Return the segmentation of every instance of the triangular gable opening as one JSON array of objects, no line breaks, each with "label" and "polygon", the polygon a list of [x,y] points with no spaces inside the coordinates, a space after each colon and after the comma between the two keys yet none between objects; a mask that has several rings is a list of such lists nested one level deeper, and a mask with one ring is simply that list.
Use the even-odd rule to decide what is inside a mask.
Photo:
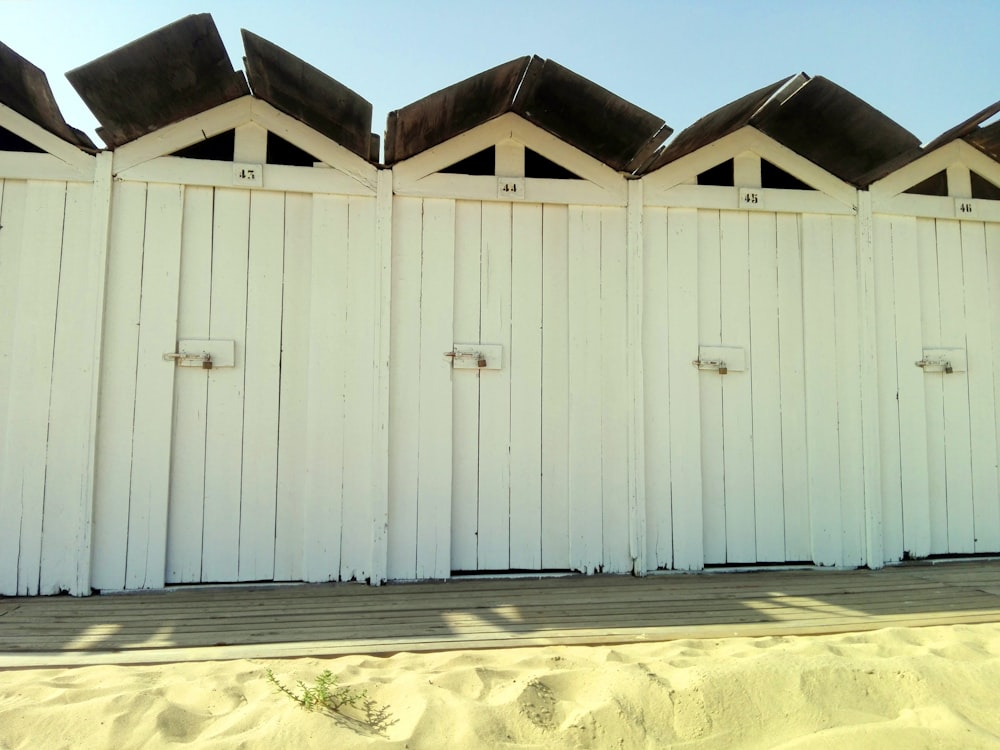
[{"label": "triangular gable opening", "polygon": [[292,143],[269,131],[267,135],[266,156],[266,163],[282,165],[311,167],[321,160]]},{"label": "triangular gable opening", "polygon": [[234,161],[235,130],[229,130],[198,142],[172,153],[171,156],[214,161]]},{"label": "triangular gable opening", "polygon": [[525,148],[525,177],[530,178],[561,179],[582,179],[578,175],[529,148]]},{"label": "triangular gable opening", "polygon": [[948,195],[947,171],[943,170],[912,186],[903,192],[908,194],[943,197]]},{"label": "triangular gable opening", "polygon": [[720,186],[734,186],[734,159],[729,159],[717,165],[698,174],[697,181],[697,185]]},{"label": "triangular gable opening", "polygon": [[442,173],[483,176],[495,174],[495,146],[490,146],[438,171]]},{"label": "triangular gable opening", "polygon": [[975,172],[970,172],[972,191],[972,197],[976,199],[996,200],[1000,200],[1000,187]]},{"label": "triangular gable opening", "polygon": [[6,129],[0,127],[0,151],[12,152],[35,153],[45,153],[44,149],[37,146],[29,141]]},{"label": "triangular gable opening", "polygon": [[786,171],[766,160],[762,158],[761,163],[761,187],[766,188],[793,190],[807,190],[812,191],[814,188]]}]

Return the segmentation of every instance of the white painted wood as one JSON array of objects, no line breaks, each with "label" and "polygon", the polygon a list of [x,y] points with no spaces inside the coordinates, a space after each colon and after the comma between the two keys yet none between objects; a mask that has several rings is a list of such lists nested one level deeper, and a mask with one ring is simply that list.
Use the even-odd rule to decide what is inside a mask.
[{"label": "white painted wood", "polygon": [[[907,552],[916,557],[947,553],[947,488],[946,484],[943,377],[927,374],[922,378],[927,437],[927,449],[928,505],[926,514],[916,513],[907,517]],[[936,225],[934,220],[916,219],[916,248],[919,271],[920,303],[922,344],[932,344],[941,342]]]},{"label": "white painted wood", "polygon": [[565,206],[545,205],[543,209],[541,262],[542,306],[541,390],[542,404],[541,444],[542,487],[541,540],[542,568],[567,570],[570,566],[569,533],[569,441],[570,409],[569,333],[570,327],[568,277],[570,264],[568,228],[569,212]]},{"label": "white painted wood", "polygon": [[510,569],[540,569],[542,565],[541,531],[542,521],[542,337],[543,321],[542,298],[543,247],[542,242],[543,210],[541,205],[516,205],[511,206],[511,325],[510,342]]},{"label": "white painted wood", "polygon": [[48,429],[59,272],[63,240],[64,207],[67,187],[65,183],[28,181],[24,206],[24,222],[21,228],[16,301],[8,310],[13,314],[14,329],[11,342],[7,389],[3,396],[8,399],[5,437],[1,455],[4,469],[0,486],[0,516],[5,520],[0,529],[0,590],[7,594],[38,594],[39,590]]},{"label": "white painted wood", "polygon": [[313,196],[294,194],[285,198],[283,290],[281,320],[281,359],[279,407],[274,559],[274,575],[276,580],[303,580],[303,568],[306,507],[310,484],[309,473],[309,396],[313,207]]},{"label": "white painted wood", "polygon": [[904,191],[956,163],[960,162],[974,168],[976,164],[991,160],[973,147],[961,140],[956,140],[932,151],[920,158],[915,160],[875,182],[869,187],[873,202],[873,211],[882,212],[889,206],[887,202]]},{"label": "white painted wood", "polygon": [[39,580],[39,594],[53,594],[76,588],[82,531],[88,525],[93,486],[88,464],[92,435],[89,400],[83,396],[90,391],[95,306],[93,302],[94,288],[87,282],[97,277],[89,268],[96,260],[89,246],[93,204],[93,184],[69,183],[66,188],[61,259],[58,277],[47,282],[58,285],[58,302],[52,358],[51,393],[49,397],[48,434]]},{"label": "white painted wood", "polygon": [[[453,329],[453,295],[455,247],[455,205],[451,200],[424,200],[421,270],[420,348],[418,357],[410,361],[420,366],[418,450],[419,461],[416,572],[416,578],[447,578],[451,572],[450,533],[452,474],[452,394],[450,362],[443,355],[452,343]],[[482,463],[480,477],[482,487]]]},{"label": "white painted wood", "polygon": [[143,183],[114,183],[112,195],[113,208],[108,251],[108,273],[105,309],[114,314],[105,314],[101,364],[94,511],[92,585],[97,589],[120,590],[125,588],[135,400],[147,189]]},{"label": "white painted wood", "polygon": [[643,185],[642,180],[631,180],[628,184],[628,205],[626,211],[627,234],[626,247],[627,306],[626,341],[627,363],[627,422],[628,440],[627,475],[629,506],[629,539],[633,575],[644,576],[648,568],[646,544],[646,526],[644,426],[645,410],[643,381],[644,373],[642,341],[644,274]]},{"label": "white painted wood", "polygon": [[[701,470],[704,559],[706,564],[721,564],[726,562],[726,496],[723,427],[723,384],[727,381],[715,371],[708,371],[700,375]],[[696,353],[699,358],[702,347],[722,344],[722,272],[720,218],[719,211],[701,210],[698,214],[698,349]]]},{"label": "white painted wood", "polygon": [[[996,428],[997,416],[994,392],[995,367],[992,353],[991,307],[986,248],[985,225],[962,221],[961,235],[966,317],[967,372],[970,420],[974,540],[975,552],[994,552],[1000,549],[1000,490],[997,471],[998,463]],[[945,374],[944,378],[960,375],[957,371],[952,375]]]},{"label": "white painted wood", "polygon": [[[723,210],[744,210],[740,198],[740,188],[723,186],[690,185],[682,184],[659,191],[646,198],[647,205]],[[780,213],[820,213],[846,215],[855,215],[852,207],[819,191],[790,190],[769,188],[755,188],[761,197],[761,204],[770,211]]]},{"label": "white painted wood", "polygon": [[[726,562],[754,563],[757,558],[755,533],[756,523],[754,496],[754,452],[752,398],[752,385],[755,363],[751,354],[750,369],[745,372],[723,376],[722,390],[726,520]],[[746,213],[724,212],[720,215],[721,254],[721,319],[722,341],[727,344],[749,348],[751,341],[749,263],[749,217]]]},{"label": "white painted wood", "polygon": [[875,301],[877,326],[876,335],[878,359],[878,389],[883,539],[885,561],[897,561],[902,559],[904,550],[900,458],[899,407],[897,380],[898,367],[906,365],[897,363],[892,222],[888,217],[874,216],[873,221],[874,275],[876,290]]},{"label": "white painted wood", "polygon": [[627,314],[626,219],[625,212],[617,208],[607,208],[602,211],[601,264],[601,381],[602,427],[603,568],[605,572],[626,573],[632,569],[629,539],[629,522],[627,508],[623,501],[628,495],[628,354],[626,346]]},{"label": "white painted wood", "polygon": [[349,207],[347,198],[328,196],[314,196],[312,215],[312,256],[310,270],[310,293],[307,449],[307,491],[304,510],[303,578],[308,581],[335,580],[339,575],[341,560],[344,469],[345,378],[347,269],[349,246]]},{"label": "white painted wood", "polygon": [[818,565],[838,565],[842,558],[840,534],[841,526],[838,418],[836,400],[830,396],[836,393],[837,377],[833,246],[830,217],[803,216],[803,287],[805,344],[804,348],[806,399],[806,427],[809,458],[809,488],[813,559]]},{"label": "white painted wood", "polygon": [[495,175],[499,177],[525,177],[525,145],[509,138],[496,144],[495,151]]},{"label": "white painted wood", "polygon": [[946,173],[948,189],[948,195],[952,197],[965,198],[972,198],[972,193],[971,176],[969,168],[963,164],[951,164],[946,169]]},{"label": "white painted wood", "polygon": [[252,122],[235,127],[234,140],[234,162],[242,162],[264,164],[267,159],[267,130]]},{"label": "white painted wood", "polygon": [[77,172],[76,179],[93,180],[96,164],[95,158],[43,128],[7,105],[0,104],[0,127],[9,131],[58,158]]},{"label": "white painted wood", "polygon": [[733,157],[734,167],[734,185],[738,187],[758,188],[762,187],[761,176],[761,157],[757,154],[749,151],[745,151],[737,154]]},{"label": "white painted wood", "polygon": [[176,342],[177,312],[181,240],[183,190],[180,186],[150,185],[147,192],[135,392],[134,431],[132,435],[132,455],[125,588],[163,588],[165,570],[174,378],[175,364],[162,360],[163,351],[170,351]]},{"label": "white painted wood", "polygon": [[[451,569],[457,571],[478,569],[479,463],[479,414],[481,374],[477,370],[452,373],[453,414],[452,460],[453,464],[451,526]],[[454,341],[480,342],[481,303],[482,203],[462,200],[456,204],[454,280]]]},{"label": "white painted wood", "polygon": [[[174,395],[174,415],[165,579],[166,583],[188,583],[201,581],[205,484],[206,432],[208,373],[203,370],[189,370],[185,368],[175,372]],[[208,337],[210,328],[212,273],[212,252],[214,191],[208,188],[186,187],[184,194],[183,232],[181,246],[177,338]]]},{"label": "white painted wood", "polygon": [[644,211],[643,234],[644,258],[643,287],[643,328],[642,333],[645,430],[644,450],[647,457],[645,474],[646,496],[646,542],[649,570],[673,567],[672,495],[671,490],[670,393],[669,298],[667,292],[669,281],[669,238],[667,228],[667,210],[649,207]]},{"label": "white painted wood", "polygon": [[[994,376],[994,392],[993,397],[994,409],[1000,402],[1000,224],[986,224],[985,229],[986,245],[985,249],[990,301],[989,308],[990,331],[992,340],[990,348],[992,355],[991,365]],[[996,433],[995,439],[1000,451],[1000,420],[994,420],[994,426]],[[992,498],[993,503],[1000,502],[1000,498]],[[986,503],[990,502],[991,498],[986,498]],[[987,314],[985,309],[982,314]]]},{"label": "white painted wood", "polygon": [[781,414],[781,463],[784,504],[784,538],[786,561],[812,561],[809,486],[809,457],[807,449],[803,309],[803,280],[802,271],[801,216],[778,214],[776,219],[777,262],[777,305],[779,348],[779,371]]},{"label": "white painted wood", "polygon": [[389,381],[391,298],[392,287],[391,268],[393,207],[392,188],[392,171],[381,169],[378,174],[376,213],[374,297],[376,301],[375,340],[375,376],[372,383],[373,393],[373,423],[374,427],[372,473],[372,557],[370,582],[377,586],[387,579],[387,550],[390,404]]},{"label": "white painted wood", "polygon": [[857,247],[860,305],[860,369],[862,412],[862,438],[863,442],[866,564],[873,569],[883,568],[884,556],[882,517],[880,444],[878,413],[877,331],[876,294],[874,267],[873,224],[870,192],[858,191]]},{"label": "white painted wood", "polygon": [[601,333],[599,300],[601,295],[601,211],[590,207],[570,207],[569,212],[568,238],[570,250],[568,276],[569,370],[569,440],[570,562],[573,569],[590,574],[597,571],[603,553],[602,532],[601,426],[602,406],[601,381]]},{"label": "white painted wood", "polygon": [[785,547],[784,508],[785,500],[782,481],[782,442],[778,290],[777,217],[770,213],[748,215],[750,288],[749,293],[750,339],[751,383],[753,454],[753,486],[756,547],[757,561],[782,562],[788,560]]},{"label": "white painted wood", "polygon": [[390,395],[388,545],[388,576],[390,580],[416,578],[417,502],[419,460],[418,447],[420,408],[420,372],[417,366],[421,349],[420,335],[422,200],[396,197],[393,202],[392,261],[392,294],[390,346]]},{"label": "white painted wood", "polygon": [[364,581],[372,574],[372,507],[371,503],[374,437],[372,380],[376,377],[375,319],[378,301],[374,294],[374,283],[376,271],[375,199],[352,197],[349,201],[349,221],[350,241],[347,270],[345,347],[341,355],[345,362],[344,494],[340,579]]},{"label": "white painted wood", "polygon": [[834,272],[837,402],[839,441],[841,506],[841,566],[863,566],[866,557],[865,524],[865,498],[861,382],[860,337],[857,254],[856,250],[857,232],[855,220],[835,216],[831,221],[833,244],[833,268]]},{"label": "white painted wood", "polygon": [[40,180],[51,180],[74,181],[87,179],[82,172],[59,158],[48,153],[30,153],[5,151],[0,153],[0,179],[21,180],[35,179]]},{"label": "white painted wood", "polygon": [[[948,511],[948,548],[950,553],[969,553],[975,550],[975,539],[970,421],[969,406],[969,385],[967,377],[959,376],[943,376],[945,447]],[[967,348],[966,337],[967,325],[960,222],[939,220],[937,224],[938,258],[942,346]]]},{"label": "white painted wood", "polygon": [[[181,182],[187,185],[219,187],[233,187],[232,163],[167,156],[161,156],[118,173],[117,179],[125,181],[170,182]],[[283,192],[371,196],[371,191],[369,187],[337,169],[266,164],[263,170],[262,189]]]},{"label": "white painted wood", "polygon": [[[512,370],[510,366],[497,371],[481,372],[480,377],[479,465],[479,519],[478,568],[485,570],[502,570],[509,567],[511,543],[511,396]],[[480,321],[480,343],[501,344],[510,363],[516,355],[511,349],[512,241],[512,206],[508,204],[483,204]]]},{"label": "white painted wood", "polygon": [[202,580],[217,582],[239,580],[240,522],[241,508],[246,364],[247,287],[250,210],[250,193],[244,190],[216,189],[215,198],[209,338],[236,340],[234,367],[208,370],[208,386],[205,461],[206,470],[202,565]]},{"label": "white painted wood", "polygon": [[670,465],[672,508],[673,566],[679,569],[700,569],[704,566],[703,525],[699,405],[699,379],[704,376],[691,363],[698,346],[698,218],[696,212],[685,209],[668,211],[669,264],[666,286],[668,300],[667,331],[669,374]]},{"label": "white painted wood", "polygon": [[244,401],[242,448],[242,487],[239,522],[238,580],[273,580],[276,511],[277,463],[281,353],[281,326],[284,243],[285,195],[271,192],[253,192],[250,197],[250,224],[246,298]]},{"label": "white painted wood", "polygon": [[[394,192],[398,195],[421,197],[433,197],[498,202],[507,202],[508,198],[499,196],[497,178],[493,176],[475,176],[444,173],[435,173],[417,180],[396,185]],[[524,178],[524,201],[548,204],[604,206],[609,205],[625,205],[626,199],[623,191],[610,192],[602,187],[586,181],[537,178]]]},{"label": "white painted wood", "polygon": [[890,199],[881,201],[881,212],[889,214],[922,218],[967,219],[975,221],[1000,222],[1000,201],[976,200],[971,201],[974,211],[969,217],[964,216],[956,210],[960,204],[969,201],[960,201],[952,197],[927,196],[903,193]]}]

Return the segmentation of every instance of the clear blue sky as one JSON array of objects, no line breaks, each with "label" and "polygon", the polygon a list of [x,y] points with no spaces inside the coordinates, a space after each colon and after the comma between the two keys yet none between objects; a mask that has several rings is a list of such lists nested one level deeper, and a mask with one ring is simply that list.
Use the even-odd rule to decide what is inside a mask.
[{"label": "clear blue sky", "polygon": [[67,121],[92,135],[96,123],[62,74],[189,13],[211,12],[236,68],[242,67],[241,27],[257,33],[330,74],[374,104],[373,130],[382,133],[387,113],[445,86],[515,57],[533,53],[556,61],[659,116],[678,131],[715,108],[757,88],[799,71],[825,76],[855,93],[926,141],[1000,98],[1000,0],[633,0],[503,0],[409,0],[133,0],[0,0],[0,40],[45,70]]}]

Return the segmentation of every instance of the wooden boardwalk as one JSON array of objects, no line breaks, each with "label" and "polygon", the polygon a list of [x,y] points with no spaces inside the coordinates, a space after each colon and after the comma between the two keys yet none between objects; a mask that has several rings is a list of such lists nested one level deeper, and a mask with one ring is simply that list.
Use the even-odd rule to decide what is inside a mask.
[{"label": "wooden boardwalk", "polygon": [[613,576],[454,580],[449,582],[388,585],[378,589],[356,584],[340,584],[182,588],[138,594],[88,597],[0,598],[0,668],[108,663],[142,663],[238,658],[399,652],[567,644],[605,644],[741,636],[826,634],[877,629],[885,627],[1000,622],[1000,560],[938,564],[912,564],[875,571],[821,571],[817,570],[655,575],[643,579]]}]

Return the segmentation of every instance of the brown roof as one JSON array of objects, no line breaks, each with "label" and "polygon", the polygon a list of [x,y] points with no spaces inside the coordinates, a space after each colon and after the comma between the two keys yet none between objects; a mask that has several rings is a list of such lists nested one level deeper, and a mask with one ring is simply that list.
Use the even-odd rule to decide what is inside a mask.
[{"label": "brown roof", "polygon": [[385,162],[392,164],[415,155],[507,112],[513,112],[616,170],[630,172],[649,157],[672,132],[662,120],[557,63],[534,56],[526,55],[466,79],[393,112],[388,116]]},{"label": "brown roof", "polygon": [[68,125],[65,121],[54,98],[45,73],[0,41],[0,102],[51,133],[74,145],[89,150],[95,150],[95,144],[81,131]]}]

